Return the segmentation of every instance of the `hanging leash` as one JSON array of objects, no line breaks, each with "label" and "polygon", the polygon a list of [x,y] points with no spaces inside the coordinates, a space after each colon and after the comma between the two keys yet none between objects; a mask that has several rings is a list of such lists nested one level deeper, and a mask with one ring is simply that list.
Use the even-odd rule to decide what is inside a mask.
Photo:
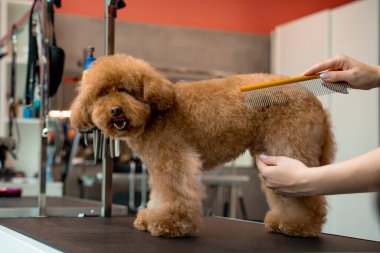
[{"label": "hanging leash", "polygon": [[14,151],[14,145],[10,145],[11,141],[13,144],[13,125],[15,117],[15,113],[16,89],[16,65],[17,53],[16,49],[17,45],[17,36],[16,34],[17,30],[16,25],[13,25],[12,30],[12,48],[11,69],[11,86],[9,102],[9,113],[8,142],[7,149],[14,159],[18,159]]},{"label": "hanging leash", "polygon": [[[31,10],[29,18],[29,50],[27,64],[27,72],[25,90],[25,104],[28,106],[32,105],[34,100],[34,94],[36,79],[39,72],[39,61],[38,57],[37,38],[36,25],[37,25],[36,21],[33,17],[33,13]],[[39,0],[35,0],[32,7],[32,11],[34,9]]]}]

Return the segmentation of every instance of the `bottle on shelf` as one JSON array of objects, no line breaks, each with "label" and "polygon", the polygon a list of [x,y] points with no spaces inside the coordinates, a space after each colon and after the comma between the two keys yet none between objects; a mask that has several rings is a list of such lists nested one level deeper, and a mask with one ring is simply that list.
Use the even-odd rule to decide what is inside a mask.
[{"label": "bottle on shelf", "polygon": [[97,59],[94,56],[95,48],[93,47],[88,47],[87,52],[87,56],[86,58],[84,67],[82,75],[82,80],[84,80],[88,69],[92,63],[93,62]]}]

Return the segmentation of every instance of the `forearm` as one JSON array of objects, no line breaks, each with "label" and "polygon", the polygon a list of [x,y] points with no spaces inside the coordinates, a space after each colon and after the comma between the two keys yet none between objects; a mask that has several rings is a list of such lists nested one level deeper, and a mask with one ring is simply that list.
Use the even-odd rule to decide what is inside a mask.
[{"label": "forearm", "polygon": [[315,170],[311,175],[309,182],[313,192],[311,194],[325,195],[334,194],[353,193],[375,191],[380,188],[380,148],[376,148],[376,149],[362,155],[346,161],[315,168],[309,168]]}]

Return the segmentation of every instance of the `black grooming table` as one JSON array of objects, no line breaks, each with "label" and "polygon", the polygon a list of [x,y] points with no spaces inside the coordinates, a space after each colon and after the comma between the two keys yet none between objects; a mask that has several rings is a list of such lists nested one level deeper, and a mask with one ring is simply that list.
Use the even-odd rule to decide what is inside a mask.
[{"label": "black grooming table", "polygon": [[165,238],[153,237],[147,232],[142,232],[133,228],[133,217],[115,217],[109,218],[88,217],[84,218],[0,218],[0,225],[4,226],[64,252],[93,253],[129,252],[133,253],[154,252],[172,253],[205,252],[209,253],[238,252],[380,252],[380,243],[376,242],[324,234],[317,238],[301,238],[291,237],[280,234],[270,233],[266,231],[263,224],[218,218],[204,218],[204,224],[200,232],[196,237],[178,238]]}]

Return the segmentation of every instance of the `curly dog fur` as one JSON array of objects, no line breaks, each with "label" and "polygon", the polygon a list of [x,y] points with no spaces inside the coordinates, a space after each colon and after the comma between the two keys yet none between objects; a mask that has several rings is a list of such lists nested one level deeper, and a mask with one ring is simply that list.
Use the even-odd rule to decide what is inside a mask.
[{"label": "curly dog fur", "polygon": [[[246,84],[275,80],[283,77],[269,74],[260,74],[240,75],[219,79],[174,84],[157,72],[144,61],[123,55],[115,55],[98,59],[89,69],[85,80],[81,82],[78,95],[71,106],[71,123],[75,128],[84,129],[96,126],[109,136],[125,139],[130,147],[148,167],[151,192],[148,207],[139,212],[134,224],[137,229],[149,231],[152,235],[171,237],[191,235],[197,231],[201,223],[203,188],[198,179],[201,171],[213,168],[236,158],[249,148],[252,155],[264,152],[273,155],[282,155],[292,157],[300,160],[310,167],[331,163],[335,152],[335,146],[328,116],[316,98],[303,99],[290,103],[269,106],[257,109],[248,108],[239,87]],[[270,209],[265,218],[265,224],[268,230],[295,236],[317,236],[320,232],[326,216],[326,202],[323,196],[295,198],[279,196],[262,184]]]}]

